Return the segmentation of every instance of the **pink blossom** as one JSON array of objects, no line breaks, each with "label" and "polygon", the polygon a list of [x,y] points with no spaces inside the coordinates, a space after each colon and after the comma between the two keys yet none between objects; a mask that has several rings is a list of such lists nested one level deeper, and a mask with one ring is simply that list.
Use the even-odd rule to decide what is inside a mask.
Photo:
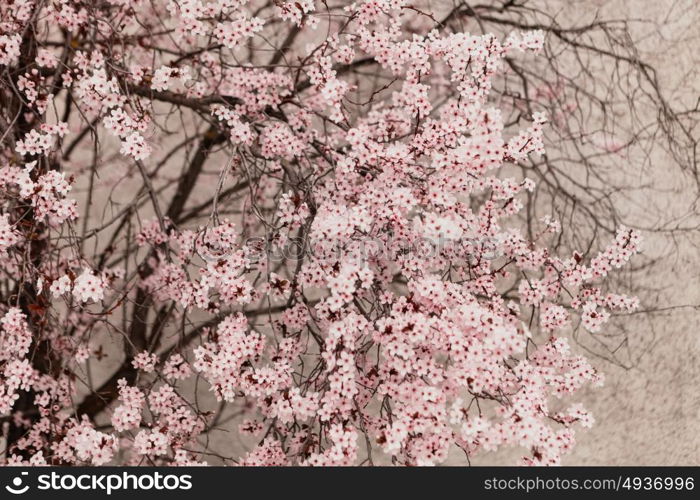
[{"label": "pink blossom", "polygon": [[105,290],[105,284],[102,279],[94,274],[92,270],[88,268],[84,268],[82,273],[76,278],[73,289],[73,296],[82,302],[93,301],[97,302],[103,299]]},{"label": "pink blossom", "polygon": [[142,352],[137,354],[132,362],[133,366],[138,369],[144,372],[148,373],[154,371],[157,360],[157,355],[150,353],[146,352]]}]

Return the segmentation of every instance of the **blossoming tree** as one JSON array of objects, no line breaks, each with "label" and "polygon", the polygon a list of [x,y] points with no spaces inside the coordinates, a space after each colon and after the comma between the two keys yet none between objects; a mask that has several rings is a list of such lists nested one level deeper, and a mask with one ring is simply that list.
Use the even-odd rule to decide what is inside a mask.
[{"label": "blossoming tree", "polygon": [[[81,1],[14,0],[0,6],[1,129],[0,184],[0,253],[3,275],[0,291],[0,396],[5,464],[188,464],[213,461],[249,465],[439,464],[455,455],[467,462],[482,452],[506,446],[521,447],[524,464],[556,464],[573,445],[575,429],[592,425],[594,419],[571,395],[586,384],[601,384],[602,375],[570,346],[566,336],[575,326],[599,333],[613,311],[632,311],[638,301],[606,290],[605,277],[639,250],[639,234],[621,227],[605,250],[556,254],[551,244],[561,225],[552,216],[522,224],[523,199],[538,188],[516,165],[544,152],[545,114],[500,106],[491,89],[511,58],[530,59],[545,43],[542,31],[516,31],[505,37],[467,33],[449,22],[458,10],[398,0],[344,2],[223,0]],[[211,436],[229,425],[223,439],[246,446],[218,447]]]}]

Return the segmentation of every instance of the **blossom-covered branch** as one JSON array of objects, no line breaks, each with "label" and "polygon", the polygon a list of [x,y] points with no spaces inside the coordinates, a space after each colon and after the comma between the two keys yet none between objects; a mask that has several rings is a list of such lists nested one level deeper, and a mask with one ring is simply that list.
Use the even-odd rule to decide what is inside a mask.
[{"label": "blossom-covered branch", "polygon": [[522,447],[522,464],[557,464],[573,445],[576,428],[592,426],[593,418],[573,396],[585,384],[602,384],[602,376],[566,339],[577,324],[594,334],[603,330],[613,311],[634,311],[637,299],[607,290],[608,274],[624,266],[640,248],[640,234],[620,226],[602,250],[557,251],[555,240],[562,227],[555,215],[532,219],[522,208],[539,186],[527,175],[529,160],[545,158],[548,117],[544,109],[516,108],[503,103],[503,78],[535,59],[546,43],[543,29],[515,29],[508,34],[468,33],[453,21],[472,12],[393,0],[345,2],[218,0],[109,0],[104,2],[20,0],[1,5],[0,44],[2,147],[0,161],[0,256],[4,273],[0,293],[0,411],[4,424],[5,464],[188,464],[205,462],[250,465],[440,464],[457,452],[468,462],[480,453],[506,446]]}]

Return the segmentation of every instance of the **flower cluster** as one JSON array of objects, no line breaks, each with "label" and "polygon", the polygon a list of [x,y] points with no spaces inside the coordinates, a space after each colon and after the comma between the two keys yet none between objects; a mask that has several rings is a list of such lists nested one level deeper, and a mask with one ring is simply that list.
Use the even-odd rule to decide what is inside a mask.
[{"label": "flower cluster", "polygon": [[30,390],[36,381],[36,374],[26,357],[29,351],[32,340],[26,317],[18,308],[11,308],[0,321],[1,328],[0,335],[0,360],[3,364],[2,376],[0,376],[0,414],[6,414],[10,412],[14,403],[19,397],[19,389]]}]

